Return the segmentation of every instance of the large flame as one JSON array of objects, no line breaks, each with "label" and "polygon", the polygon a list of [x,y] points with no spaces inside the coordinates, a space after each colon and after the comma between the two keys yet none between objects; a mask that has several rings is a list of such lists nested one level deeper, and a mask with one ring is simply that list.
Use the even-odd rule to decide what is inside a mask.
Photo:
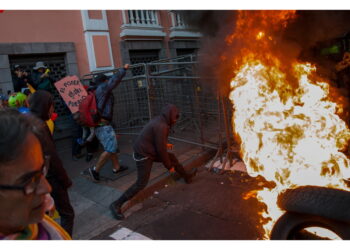
[{"label": "large flame", "polygon": [[[341,151],[345,149],[350,138],[350,132],[344,121],[340,119],[337,113],[339,107],[329,99],[329,84],[312,77],[316,70],[311,64],[290,60],[287,66],[285,58],[281,59],[281,54],[272,52],[275,39],[272,33],[287,26],[288,21],[296,17],[295,11],[239,11],[235,32],[227,38],[227,43],[238,43],[242,45],[236,54],[235,75],[231,83],[231,89],[230,98],[234,106],[233,124],[235,131],[241,140],[241,153],[249,175],[253,176],[262,175],[266,180],[275,182],[276,186],[272,189],[254,190],[245,197],[254,196],[267,205],[267,211],[262,212],[265,233],[264,238],[268,239],[273,225],[283,212],[277,206],[277,196],[286,189],[307,185],[321,186],[349,190],[345,184],[344,179],[350,178],[350,161]],[[292,74],[295,79],[289,78],[287,74]]]}]

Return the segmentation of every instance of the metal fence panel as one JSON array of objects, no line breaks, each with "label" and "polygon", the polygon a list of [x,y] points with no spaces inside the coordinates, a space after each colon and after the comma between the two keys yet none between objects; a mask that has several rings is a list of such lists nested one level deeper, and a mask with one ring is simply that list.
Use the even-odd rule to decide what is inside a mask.
[{"label": "metal fence panel", "polygon": [[115,100],[114,113],[114,123],[118,134],[138,133],[147,122],[154,117],[160,114],[161,110],[167,103],[171,103],[177,106],[180,110],[180,117],[177,123],[172,130],[170,137],[173,139],[215,149],[219,147],[221,134],[224,130],[224,123],[221,110],[221,105],[218,99],[218,91],[213,79],[208,78],[204,79],[199,77],[196,71],[198,65],[193,55],[174,59],[162,60],[145,64],[130,65],[131,73],[133,68],[143,68],[144,75],[133,76],[129,73],[114,91]]}]

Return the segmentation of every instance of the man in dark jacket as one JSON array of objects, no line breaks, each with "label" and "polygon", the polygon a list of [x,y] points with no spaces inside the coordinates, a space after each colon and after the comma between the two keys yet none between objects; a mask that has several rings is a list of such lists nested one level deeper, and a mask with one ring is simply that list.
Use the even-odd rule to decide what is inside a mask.
[{"label": "man in dark jacket", "polygon": [[118,160],[117,151],[117,141],[115,131],[111,125],[113,118],[113,113],[114,97],[112,91],[118,86],[125,75],[129,65],[125,63],[124,67],[117,72],[108,80],[104,74],[99,74],[95,80],[97,85],[95,94],[96,98],[97,106],[102,118],[99,126],[95,128],[95,133],[97,138],[104,148],[104,152],[100,156],[95,166],[89,168],[89,172],[92,179],[96,182],[100,180],[99,172],[105,164],[107,160],[111,159],[113,166],[113,170],[114,174],[127,169],[128,168],[120,165]]},{"label": "man in dark jacket", "polygon": [[43,90],[39,90],[32,94],[29,100],[29,108],[32,115],[40,119],[41,124],[39,125],[41,132],[39,138],[45,155],[50,156],[50,164],[47,176],[45,176],[52,187],[52,191],[51,195],[54,200],[56,208],[61,218],[61,226],[72,236],[74,220],[74,211],[69,199],[68,193],[68,189],[72,184],[72,183],[65,170],[56,150],[52,136],[46,122],[50,118],[53,111],[54,111],[53,98],[49,92]]},{"label": "man in dark jacket", "polygon": [[23,67],[19,65],[15,65],[14,70],[13,80],[14,86],[14,92],[21,92],[23,88],[24,89],[28,88],[27,84],[29,84],[33,85],[33,82],[31,77],[23,68]]},{"label": "man in dark jacket", "polygon": [[33,72],[32,77],[34,85],[33,87],[37,90],[45,90],[51,92],[53,88],[52,83],[52,79],[51,79],[49,74],[50,70],[47,68],[43,62],[40,61],[36,63],[36,64],[33,68],[34,71]]},{"label": "man in dark jacket", "polygon": [[149,180],[153,161],[162,162],[165,167],[171,172],[176,171],[188,184],[192,182],[192,179],[196,173],[197,169],[196,169],[191,173],[187,173],[174,154],[167,152],[167,149],[171,149],[172,145],[168,143],[168,137],[170,129],[176,122],[179,117],[179,111],[175,105],[169,104],[162,109],[161,115],[154,118],[147,123],[136,140],[133,147],[134,151],[134,160],[136,161],[137,171],[137,180],[118,200],[112,203],[110,207],[112,212],[116,219],[120,220],[124,218],[121,209],[122,205],[133,197],[146,186]]}]

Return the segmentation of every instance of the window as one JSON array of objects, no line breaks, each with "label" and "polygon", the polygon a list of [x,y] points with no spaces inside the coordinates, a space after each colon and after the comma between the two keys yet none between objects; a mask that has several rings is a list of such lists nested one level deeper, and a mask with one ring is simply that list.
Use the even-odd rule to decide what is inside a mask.
[{"label": "window", "polygon": [[[130,50],[129,52],[130,60],[131,64],[146,63],[159,60],[159,50]],[[144,67],[135,67],[137,68],[133,68],[132,71],[133,76],[146,74],[145,73],[144,71]]]}]

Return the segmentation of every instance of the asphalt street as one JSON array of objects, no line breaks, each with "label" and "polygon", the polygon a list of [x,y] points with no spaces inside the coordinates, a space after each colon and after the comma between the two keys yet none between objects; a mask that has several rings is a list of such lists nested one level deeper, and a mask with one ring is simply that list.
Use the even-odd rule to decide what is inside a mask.
[{"label": "asphalt street", "polygon": [[252,240],[261,239],[262,234],[262,230],[258,213],[263,206],[254,199],[250,199],[246,200],[242,198],[244,194],[251,190],[260,186],[262,182],[250,177],[244,172],[237,171],[220,174],[209,172],[204,167],[200,167],[199,171],[192,184],[185,184],[184,180],[172,181],[166,184],[163,189],[155,191],[153,195],[126,211],[126,219],[101,233],[93,238],[94,240],[131,239],[176,240]]}]

